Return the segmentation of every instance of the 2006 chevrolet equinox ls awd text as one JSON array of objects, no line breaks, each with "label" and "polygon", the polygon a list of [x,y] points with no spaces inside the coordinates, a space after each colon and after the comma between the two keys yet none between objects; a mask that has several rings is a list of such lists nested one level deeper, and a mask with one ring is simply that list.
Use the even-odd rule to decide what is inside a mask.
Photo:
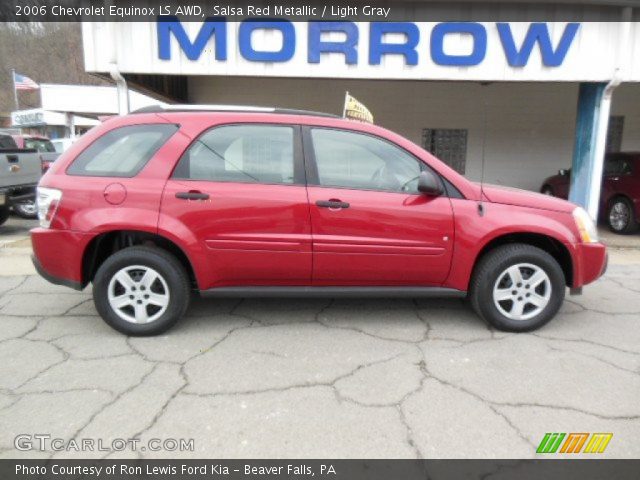
[{"label": "2006 chevrolet equinox ls awd text", "polygon": [[40,274],[52,282],[81,289],[92,281],[94,302],[102,318],[115,329],[130,335],[155,335],[174,325],[186,311],[193,291],[213,296],[467,296],[475,311],[490,324],[502,330],[527,331],[544,325],[559,311],[567,286],[577,291],[604,273],[607,249],[598,241],[595,225],[584,209],[559,199],[525,191],[474,184],[411,142],[380,127],[326,115],[289,110],[194,107],[149,107],[126,116],[111,118],[85,135],[58,159],[42,179],[37,192],[40,227],[32,230],[34,262]]}]

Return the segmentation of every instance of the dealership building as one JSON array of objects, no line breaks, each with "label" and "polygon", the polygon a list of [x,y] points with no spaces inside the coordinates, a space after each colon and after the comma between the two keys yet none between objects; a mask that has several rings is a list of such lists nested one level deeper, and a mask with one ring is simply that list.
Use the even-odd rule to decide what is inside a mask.
[{"label": "dealership building", "polygon": [[571,198],[596,214],[604,152],[640,151],[640,9],[633,9],[633,1],[569,1],[534,3],[520,1],[448,3],[430,17],[449,21],[418,21],[429,16],[432,3],[417,0],[409,2],[389,2],[397,15],[419,20],[302,22],[277,20],[237,21],[217,17],[192,23],[174,18],[153,22],[82,24],[86,70],[111,77],[158,94],[169,102],[273,106],[341,114],[346,90],[366,105],[373,114],[376,123],[399,133],[421,145],[470,179],[539,191],[544,178],[564,168],[572,168]]}]

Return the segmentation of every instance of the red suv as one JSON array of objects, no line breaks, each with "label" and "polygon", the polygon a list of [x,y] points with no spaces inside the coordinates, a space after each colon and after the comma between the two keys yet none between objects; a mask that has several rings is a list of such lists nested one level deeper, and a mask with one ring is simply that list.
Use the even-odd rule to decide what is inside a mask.
[{"label": "red suv", "polygon": [[[600,208],[601,218],[606,219],[608,226],[614,233],[629,234],[637,231],[640,224],[640,152],[620,152],[607,154],[605,158],[602,184]],[[551,195],[567,199],[569,194],[571,170],[560,170],[557,175],[548,178],[542,183],[541,192],[547,195]]]},{"label": "red suv", "polygon": [[55,162],[39,183],[38,204],[41,226],[32,231],[34,262],[40,274],[52,282],[82,289],[91,281],[96,309],[112,328],[131,335],[154,335],[171,327],[186,311],[192,292],[218,297],[275,296],[467,296],[476,312],[496,328],[513,331],[530,331],[548,322],[562,305],[567,285],[576,293],[603,274],[606,263],[606,247],[598,242],[595,225],[583,209],[563,200],[514,189],[484,186],[484,191],[408,140],[382,128],[326,115],[286,110],[219,111],[170,107],[154,107],[111,119],[87,133]]}]

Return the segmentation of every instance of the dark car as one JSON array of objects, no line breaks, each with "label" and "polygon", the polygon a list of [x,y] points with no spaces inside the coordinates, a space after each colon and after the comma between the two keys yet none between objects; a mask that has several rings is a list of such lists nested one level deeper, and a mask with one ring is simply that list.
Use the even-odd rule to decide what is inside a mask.
[{"label": "dark car", "polygon": [[[601,218],[605,220],[613,232],[623,234],[629,234],[637,231],[640,223],[640,152],[621,152],[607,154],[605,160],[601,196],[601,203],[600,208]],[[557,175],[547,178],[542,184],[541,193],[566,199],[568,199],[571,175],[571,169],[559,171]]]}]

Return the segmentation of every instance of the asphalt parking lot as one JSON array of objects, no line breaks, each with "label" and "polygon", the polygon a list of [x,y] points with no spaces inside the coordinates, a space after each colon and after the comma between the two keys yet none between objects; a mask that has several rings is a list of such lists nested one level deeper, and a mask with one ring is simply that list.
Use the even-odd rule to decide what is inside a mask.
[{"label": "asphalt parking lot", "polygon": [[[97,315],[88,290],[78,292],[48,284],[34,273],[28,259],[30,249],[26,231],[34,223],[12,219],[0,232],[0,457],[113,457],[322,458],[532,458],[545,432],[610,432],[614,434],[604,455],[608,458],[640,458],[640,251],[632,245],[611,250],[611,264],[605,277],[578,297],[568,297],[557,318],[537,333],[507,334],[488,329],[460,300],[194,300],[186,319],[165,335],[153,338],[128,338],[108,328]],[[53,452],[15,450],[14,437],[20,434],[45,434],[64,439],[142,438],[142,444],[153,438],[194,439],[194,451]]]}]

